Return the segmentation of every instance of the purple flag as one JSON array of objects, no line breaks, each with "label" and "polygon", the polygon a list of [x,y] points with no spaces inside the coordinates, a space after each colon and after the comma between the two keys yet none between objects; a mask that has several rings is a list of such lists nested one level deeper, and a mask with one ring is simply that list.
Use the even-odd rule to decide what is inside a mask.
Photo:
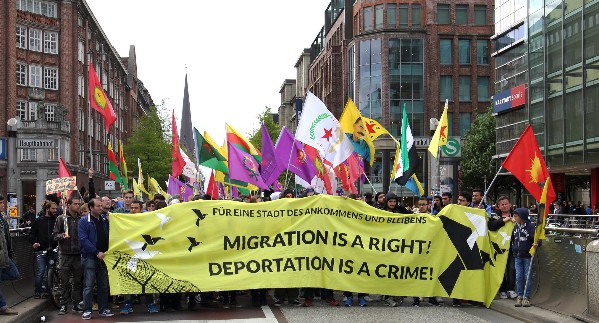
[{"label": "purple flag", "polygon": [[274,191],[278,191],[280,192],[284,191],[284,186],[277,180],[272,186]]},{"label": "purple flag", "polygon": [[262,124],[262,150],[261,173],[262,177],[264,181],[268,186],[275,182],[284,169],[281,166],[281,162],[278,160],[272,140],[264,124]]},{"label": "purple flag", "polygon": [[228,144],[229,178],[252,184],[262,189],[268,189],[268,185],[264,183],[258,169],[258,164],[252,156],[242,151],[228,141]]},{"label": "purple flag", "polygon": [[239,197],[239,195],[238,188],[235,186],[230,186],[231,190],[231,197],[234,198]]},{"label": "purple flag", "polygon": [[275,148],[277,156],[284,162],[282,169],[287,169],[309,183],[317,173],[316,167],[306,153],[303,146],[287,128],[283,128]]},{"label": "purple flag", "polygon": [[171,176],[169,176],[169,178],[167,192],[170,196],[177,195],[181,196],[182,201],[188,201],[189,198],[193,197],[194,193],[192,188],[188,186],[187,185],[176,178]]}]

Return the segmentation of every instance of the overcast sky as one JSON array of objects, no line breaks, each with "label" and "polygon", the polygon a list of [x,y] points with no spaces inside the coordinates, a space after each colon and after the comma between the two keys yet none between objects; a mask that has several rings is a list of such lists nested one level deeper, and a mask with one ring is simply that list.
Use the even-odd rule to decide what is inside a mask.
[{"label": "overcast sky", "polygon": [[310,47],[324,23],[324,12],[329,2],[325,0],[308,0],[208,1],[176,0],[168,2],[153,0],[86,0],[113,47],[124,57],[129,56],[129,45],[135,45],[139,77],[148,89],[155,103],[165,102],[167,107],[175,110],[179,128],[182,107],[185,73],[188,75],[192,120],[192,124],[202,133],[205,129],[220,145],[225,137],[225,121],[240,132],[246,134],[259,127],[257,116],[263,112],[267,105],[275,113],[280,105],[279,90],[285,79],[296,79],[294,66],[304,48]]}]

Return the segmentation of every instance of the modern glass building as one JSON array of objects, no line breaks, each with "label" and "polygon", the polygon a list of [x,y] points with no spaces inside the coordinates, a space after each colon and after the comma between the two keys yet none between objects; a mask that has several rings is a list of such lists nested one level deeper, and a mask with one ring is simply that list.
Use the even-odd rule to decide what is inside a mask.
[{"label": "modern glass building", "polygon": [[[566,175],[591,175],[591,194],[590,201],[594,206],[599,200],[599,110],[597,106],[599,100],[599,0],[532,0],[528,1],[506,0],[497,0],[495,4],[495,50],[493,54],[496,68],[494,106],[496,114],[497,154],[498,166],[508,154],[528,123],[532,124],[539,144],[545,156],[558,197],[566,199]],[[572,199],[578,196],[567,195]]]}]

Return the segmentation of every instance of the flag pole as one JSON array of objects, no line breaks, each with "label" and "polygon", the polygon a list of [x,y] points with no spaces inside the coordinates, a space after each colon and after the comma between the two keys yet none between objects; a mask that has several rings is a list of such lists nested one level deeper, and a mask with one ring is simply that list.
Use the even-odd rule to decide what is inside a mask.
[{"label": "flag pole", "polygon": [[[364,171],[363,167],[362,169],[362,173],[368,182],[375,193],[376,194],[377,192],[370,180]],[[361,184],[360,180],[359,183]]]},{"label": "flag pole", "polygon": [[[483,202],[485,201],[488,194],[493,184],[497,178],[502,169],[502,167],[500,167],[500,168],[495,175],[493,179],[485,191],[481,201]],[[479,206],[479,208],[484,204],[482,203],[480,203]]]},{"label": "flag pole", "polygon": [[[536,254],[536,251],[531,257],[531,259],[527,274],[524,290],[523,295],[524,293],[523,298],[525,294],[526,296],[526,292],[529,286],[529,283],[531,271],[533,264],[534,259]],[[536,241],[535,242],[536,244]]]}]

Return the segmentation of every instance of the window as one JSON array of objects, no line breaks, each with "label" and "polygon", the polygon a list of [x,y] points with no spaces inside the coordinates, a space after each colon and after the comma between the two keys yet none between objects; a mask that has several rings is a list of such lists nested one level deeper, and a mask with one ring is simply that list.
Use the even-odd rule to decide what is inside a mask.
[{"label": "window", "polygon": [[440,24],[449,24],[450,22],[450,8],[449,4],[438,4],[437,7],[437,23]]},{"label": "window", "polygon": [[440,64],[448,65],[452,64],[452,39],[441,39],[440,42]]},{"label": "window", "polygon": [[38,14],[41,14],[41,8],[40,4],[41,4],[39,0],[28,0],[26,1],[27,5],[27,11]]},{"label": "window", "polygon": [[44,51],[45,53],[56,54],[58,53],[58,33],[56,32],[50,32],[46,31],[45,33],[44,31]]},{"label": "window", "polygon": [[42,31],[38,29],[30,29],[29,32],[29,49],[33,51],[37,51],[40,52],[42,51]]},{"label": "window", "polygon": [[462,101],[471,101],[471,77],[469,76],[460,76],[459,79],[459,100]]},{"label": "window", "polygon": [[489,77],[485,77],[479,76],[477,81],[478,85],[478,102],[489,102],[490,98],[489,91]]},{"label": "window", "polygon": [[456,5],[456,24],[461,25],[467,25],[468,23],[468,5]]},{"label": "window", "polygon": [[369,31],[373,29],[373,7],[368,7],[363,9],[363,30],[365,31]]},{"label": "window", "polygon": [[45,16],[53,18],[57,18],[57,7],[56,3],[52,2],[42,2],[41,5],[41,14]]},{"label": "window", "polygon": [[469,64],[471,63],[470,50],[470,40],[460,39],[458,42],[458,56],[459,64]]},{"label": "window", "polygon": [[440,78],[440,101],[445,101],[446,99],[451,100],[453,100],[452,93],[453,86],[452,77],[451,75],[442,75]]},{"label": "window", "polygon": [[24,11],[28,10],[27,9],[27,5],[26,0],[17,0],[16,2],[16,6],[17,10]]},{"label": "window", "polygon": [[47,149],[48,155],[47,161],[57,161],[58,159],[58,148]]},{"label": "window", "polygon": [[85,131],[85,113],[84,113],[82,108],[81,107],[78,111],[79,123],[79,130],[83,132]]},{"label": "window", "polygon": [[459,128],[460,136],[464,137],[469,129],[470,129],[471,121],[471,114],[468,112],[464,113],[459,113]]},{"label": "window", "polygon": [[80,40],[78,43],[78,61],[83,63],[84,61],[85,54],[83,41]]},{"label": "window", "polygon": [[408,5],[406,4],[400,4],[399,7],[399,25],[405,27],[409,26],[408,25]]},{"label": "window", "polygon": [[27,49],[27,28],[26,28],[22,26],[16,26],[16,44],[17,48],[20,48]]},{"label": "window", "polygon": [[21,161],[35,161],[37,160],[37,156],[36,154],[37,150],[36,149],[22,148],[21,150],[20,148],[21,156]]},{"label": "window", "polygon": [[46,121],[56,121],[55,114],[55,112],[56,104],[46,104],[45,107],[45,117]]},{"label": "window", "polygon": [[17,63],[16,68],[16,81],[17,85],[27,86],[27,65],[22,63]]},{"label": "window", "polygon": [[387,26],[393,28],[397,27],[396,26],[396,18],[397,12],[396,14],[397,6],[394,4],[387,4]]},{"label": "window", "polygon": [[483,5],[475,5],[474,8],[474,24],[477,25],[485,25],[487,24],[487,20],[486,13],[487,7]]},{"label": "window", "polygon": [[78,78],[78,93],[80,97],[85,97],[85,81],[84,76],[80,75]]},{"label": "window", "polygon": [[44,70],[44,88],[46,89],[53,90],[57,90],[58,88],[58,69],[53,67],[45,67]]},{"label": "window", "polygon": [[419,5],[412,5],[412,26],[420,26],[421,24],[421,6]]},{"label": "window", "polygon": [[42,86],[42,67],[38,65],[30,65],[29,68],[29,86],[32,87],[36,87],[41,88]]},{"label": "window", "polygon": [[375,28],[378,29],[382,29],[383,27],[384,7],[384,5],[376,5],[375,8]]},{"label": "window", "polygon": [[477,40],[477,64],[482,65],[488,65],[489,63],[488,40]]},{"label": "window", "polygon": [[20,120],[27,120],[27,102],[23,101],[17,101],[16,104],[17,115]]},{"label": "window", "polygon": [[38,110],[38,103],[36,102],[29,102],[29,108],[27,112],[26,120],[30,121],[34,121],[37,120],[38,114],[37,116]]}]

